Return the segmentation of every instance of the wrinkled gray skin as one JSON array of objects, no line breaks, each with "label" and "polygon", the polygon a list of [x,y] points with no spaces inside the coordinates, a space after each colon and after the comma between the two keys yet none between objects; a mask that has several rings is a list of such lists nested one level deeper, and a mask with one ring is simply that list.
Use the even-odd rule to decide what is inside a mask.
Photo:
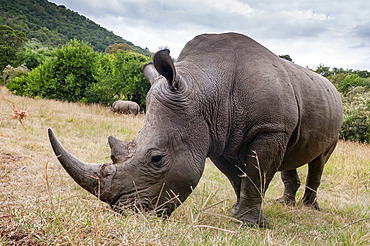
[{"label": "wrinkled gray skin", "polygon": [[281,171],[281,176],[285,186],[284,195],[277,201],[294,206],[296,192],[300,184],[296,168],[308,163],[308,174],[303,203],[318,210],[316,195],[325,163],[335,148],[342,119],[342,106],[340,96],[333,85],[326,79],[307,69],[280,58],[250,38],[239,34],[228,33],[216,35],[200,35],[187,43],[174,65],[167,49],[157,52],[153,58],[153,63],[145,66],[144,74],[151,84],[151,88],[147,96],[147,112],[143,128],[131,142],[124,142],[112,137],[108,138],[113,163],[99,164],[89,164],[76,159],[61,147],[49,129],[49,135],[55,153],[66,170],[81,186],[96,195],[98,183],[95,177],[100,179],[100,199],[108,203],[119,212],[123,205],[134,209],[158,210],[169,216],[174,208],[186,199],[201,178],[204,168],[206,158],[210,157],[219,170],[226,175],[234,188],[237,200],[231,209],[232,214],[249,226],[268,227],[268,222],[261,210],[262,197],[275,173]]},{"label": "wrinkled gray skin", "polygon": [[112,104],[111,109],[114,112],[125,114],[132,114],[136,116],[140,111],[140,109],[139,105],[135,102],[129,101],[117,100]]}]

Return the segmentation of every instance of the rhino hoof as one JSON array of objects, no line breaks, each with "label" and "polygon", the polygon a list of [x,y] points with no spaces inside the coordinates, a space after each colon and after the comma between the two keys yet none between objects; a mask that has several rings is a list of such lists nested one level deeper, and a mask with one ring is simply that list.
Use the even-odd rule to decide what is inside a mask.
[{"label": "rhino hoof", "polygon": [[239,208],[239,202],[237,202],[232,206],[231,210],[231,214],[234,216],[237,216]]},{"label": "rhino hoof", "polygon": [[308,201],[303,201],[303,202],[305,205],[306,206],[316,210],[320,210],[320,208],[319,204],[316,200],[312,202]]},{"label": "rhino hoof", "polygon": [[250,214],[245,214],[241,216],[238,217],[238,219],[242,221],[244,226],[252,227],[267,228],[269,227],[269,223],[266,217],[261,213],[260,215],[256,217]]},{"label": "rhino hoof", "polygon": [[295,206],[295,199],[290,197],[283,196],[279,198],[275,201],[275,203],[289,206]]},{"label": "rhino hoof", "polygon": [[244,223],[242,224],[250,227],[254,227],[257,226],[261,228],[267,228],[269,227],[269,223],[267,219],[263,214],[261,209],[255,208],[253,209],[247,209],[243,211],[246,211],[242,213],[238,212],[239,216],[237,217],[238,219]]}]

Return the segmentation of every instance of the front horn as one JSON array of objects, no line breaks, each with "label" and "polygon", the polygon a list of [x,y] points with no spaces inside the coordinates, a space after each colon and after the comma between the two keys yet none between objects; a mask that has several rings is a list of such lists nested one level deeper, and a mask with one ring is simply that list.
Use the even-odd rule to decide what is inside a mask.
[{"label": "front horn", "polygon": [[98,195],[98,187],[99,183],[98,180],[100,176],[100,171],[103,164],[94,164],[86,163],[78,159],[66,151],[61,145],[56,138],[52,130],[48,128],[48,133],[52,148],[59,161],[67,172],[80,186],[88,191],[94,195]]}]

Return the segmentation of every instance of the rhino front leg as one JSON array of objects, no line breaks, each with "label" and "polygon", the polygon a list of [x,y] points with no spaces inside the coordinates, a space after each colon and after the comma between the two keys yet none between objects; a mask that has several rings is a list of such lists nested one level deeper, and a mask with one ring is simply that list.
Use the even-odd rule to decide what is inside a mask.
[{"label": "rhino front leg", "polygon": [[257,226],[265,228],[269,226],[268,220],[265,217],[262,212],[262,200],[270,182],[280,166],[286,149],[288,138],[285,133],[270,133],[258,135],[248,146],[246,153],[242,153],[240,157],[245,163],[243,176],[241,184],[240,199],[237,209],[237,218],[249,226]]},{"label": "rhino front leg", "polygon": [[283,196],[277,199],[276,202],[279,203],[291,206],[295,206],[295,199],[296,193],[301,183],[296,169],[292,169],[294,170],[282,171],[281,173],[281,177],[285,187]]},{"label": "rhino front leg", "polygon": [[230,182],[235,192],[237,199],[236,203],[232,206],[231,213],[234,215],[236,215],[239,202],[240,198],[240,190],[241,182],[242,178],[239,176],[243,175],[238,167],[242,167],[243,163],[242,163],[238,160],[234,160],[230,161],[225,157],[221,155],[221,156],[215,159],[212,159],[212,161],[221,172],[226,175]]}]

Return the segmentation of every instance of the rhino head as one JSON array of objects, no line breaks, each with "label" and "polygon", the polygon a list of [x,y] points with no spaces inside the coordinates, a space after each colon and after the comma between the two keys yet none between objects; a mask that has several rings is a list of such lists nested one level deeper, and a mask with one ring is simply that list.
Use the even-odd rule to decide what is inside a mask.
[{"label": "rhino head", "polygon": [[124,208],[130,208],[136,210],[156,211],[164,215],[170,215],[176,207],[184,201],[196,186],[204,170],[204,165],[209,149],[210,142],[208,126],[201,113],[197,100],[197,96],[192,87],[193,81],[185,72],[177,71],[167,49],[156,53],[153,58],[153,63],[147,64],[144,68],[144,75],[152,85],[147,95],[147,110],[143,127],[137,136],[130,142],[125,142],[110,136],[108,140],[111,150],[112,163],[98,164],[86,163],[73,156],[62,147],[49,128],[49,136],[52,147],[59,161],[72,178],[82,187],[103,201],[108,203],[115,211],[124,212]]}]

